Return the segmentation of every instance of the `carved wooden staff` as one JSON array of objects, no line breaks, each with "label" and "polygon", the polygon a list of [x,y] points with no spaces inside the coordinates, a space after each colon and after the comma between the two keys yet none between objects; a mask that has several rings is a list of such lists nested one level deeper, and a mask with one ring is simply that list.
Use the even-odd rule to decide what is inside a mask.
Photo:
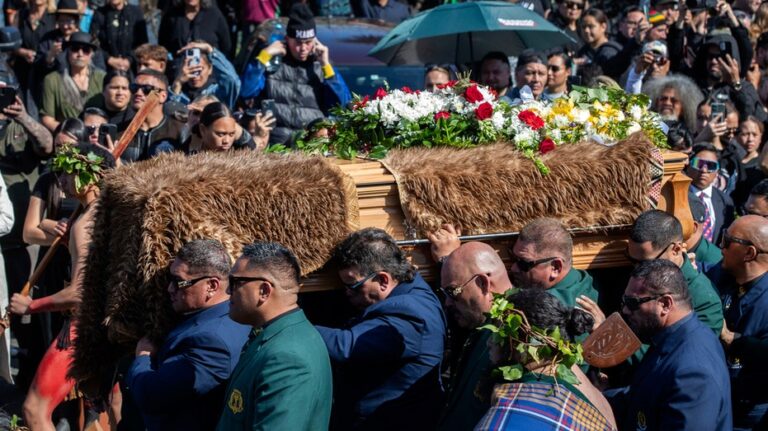
[{"label": "carved wooden staff", "polygon": [[[136,113],[131,122],[122,135],[114,148],[112,153],[115,159],[119,159],[133,139],[144,121],[151,111],[156,107],[159,102],[159,98],[156,91],[152,91],[148,96],[142,108]],[[53,258],[59,245],[68,234],[72,223],[68,223],[66,230],[64,234],[55,238],[44,256],[29,279],[22,288],[20,294],[24,296],[29,296],[31,289],[40,279]],[[3,331],[10,326],[10,321],[9,312],[0,318],[0,331]],[[83,206],[79,205],[71,215],[70,220],[75,220],[83,210]],[[29,315],[22,316],[22,323],[29,323],[30,319]]]}]

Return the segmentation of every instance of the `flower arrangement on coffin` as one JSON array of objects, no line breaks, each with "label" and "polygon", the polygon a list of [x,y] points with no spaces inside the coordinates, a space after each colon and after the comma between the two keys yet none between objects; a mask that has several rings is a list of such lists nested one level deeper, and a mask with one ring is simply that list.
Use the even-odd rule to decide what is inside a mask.
[{"label": "flower arrangement on coffin", "polygon": [[528,100],[514,106],[497,102],[494,90],[470,81],[467,76],[438,87],[435,93],[413,91],[406,87],[389,91],[380,88],[373,97],[355,97],[351,109],[337,108],[334,112],[335,122],[320,125],[329,129],[328,137],[298,141],[298,148],[305,152],[335,155],[348,160],[359,155],[375,159],[384,158],[390,149],[396,148],[446,146],[464,148],[499,142],[511,142],[527,157],[532,159],[542,173],[548,173],[548,169],[539,156],[553,150],[559,145],[575,143],[589,139],[604,143],[618,142],[638,130],[644,131],[654,144],[666,148],[666,137],[661,129],[658,115],[647,110],[648,98],[643,95],[629,95],[620,90],[578,88],[565,97],[552,103]]}]

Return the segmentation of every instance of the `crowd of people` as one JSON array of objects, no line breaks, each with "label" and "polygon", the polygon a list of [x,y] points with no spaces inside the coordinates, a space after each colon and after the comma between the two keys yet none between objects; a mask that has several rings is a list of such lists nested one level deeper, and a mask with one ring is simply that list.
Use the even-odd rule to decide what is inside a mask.
[{"label": "crowd of people", "polygon": [[[473,79],[494,89],[500,101],[513,104],[523,99],[554,100],[568,93],[574,85],[615,87],[649,96],[651,108],[662,116],[671,148],[691,155],[685,173],[692,178],[689,200],[695,233],[685,240],[681,221],[661,211],[646,211],[635,220],[625,255],[634,266],[619,304],[591,273],[573,267],[573,241],[557,220],[542,218],[529,222],[513,245],[509,267],[488,244],[459,241],[459,229],[450,223],[431,235],[433,257],[441,266],[440,280],[430,287],[386,232],[369,228],[352,234],[337,247],[331,260],[356,317],[343,327],[312,324],[300,307],[300,266],[292,251],[277,243],[251,243],[233,263],[222,244],[212,239],[192,241],[178,250],[170,267],[169,299],[179,322],[161,343],[143,337],[117,373],[118,383],[100,400],[87,400],[84,410],[106,412],[117,429],[456,429],[549,429],[560,423],[582,429],[765,429],[768,425],[768,372],[761,369],[768,326],[768,219],[768,152],[763,144],[768,111],[768,5],[753,0],[717,1],[654,0],[637,5],[581,0],[521,0],[514,2],[543,16],[573,39],[566,45],[509,57],[501,46],[474,65],[425,65],[423,89],[429,92],[455,78],[458,70],[473,69]],[[24,400],[20,414],[31,429],[48,430],[76,416],[76,382],[67,377],[75,334],[71,311],[78,306],[100,171],[169,153],[264,151],[275,145],[290,147],[329,117],[334,106],[348,106],[353,96],[332,61],[331,49],[317,38],[315,16],[354,16],[398,23],[436,2],[388,0],[242,1],[175,0],[170,2],[8,0],[0,40],[4,58],[0,68],[0,240],[12,333],[19,346],[12,349],[16,372],[11,375],[11,345],[0,345],[0,379],[13,383]],[[644,345],[623,364],[607,372],[572,366],[578,385],[557,380],[558,371],[517,345],[499,345],[486,325],[496,297],[506,293],[534,326],[558,330],[565,341],[580,342],[618,309]],[[43,254],[68,232],[69,247],[58,247],[30,297],[19,293]],[[110,153],[151,96],[158,99],[119,158]],[[493,370],[511,362],[524,366],[521,377],[501,381]],[[287,15],[282,35],[272,19]]]}]

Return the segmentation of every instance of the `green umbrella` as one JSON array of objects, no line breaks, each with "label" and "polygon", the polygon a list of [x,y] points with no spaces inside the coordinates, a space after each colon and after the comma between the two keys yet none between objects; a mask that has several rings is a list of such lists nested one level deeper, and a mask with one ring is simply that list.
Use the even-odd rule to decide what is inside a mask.
[{"label": "green umbrella", "polygon": [[481,1],[464,3],[443,5],[423,12],[403,22],[390,31],[368,54],[390,65],[441,63],[462,64],[478,60],[491,51],[500,51],[510,56],[515,56],[527,48],[546,49],[574,42],[568,35],[535,12],[513,3],[491,1]]}]

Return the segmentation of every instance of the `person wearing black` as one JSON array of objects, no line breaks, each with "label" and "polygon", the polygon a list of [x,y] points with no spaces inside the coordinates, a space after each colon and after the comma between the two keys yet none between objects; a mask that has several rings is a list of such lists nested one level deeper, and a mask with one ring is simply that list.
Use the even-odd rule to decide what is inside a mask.
[{"label": "person wearing black", "polygon": [[226,20],[220,10],[209,0],[174,0],[170,9],[164,13],[159,30],[158,43],[166,48],[169,52],[174,54],[187,44],[194,41],[203,41],[225,53],[231,52],[231,42]]},{"label": "person wearing black", "polygon": [[[29,87],[30,77],[35,59],[37,55],[38,46],[45,34],[55,29],[56,23],[55,16],[48,9],[48,2],[45,0],[34,0],[23,7],[15,17],[16,22],[13,24],[18,28],[21,35],[22,43],[21,47],[15,51],[16,60],[14,64],[14,71],[19,81],[21,88],[26,92]],[[25,97],[24,102],[28,104],[29,99]]]},{"label": "person wearing black", "polygon": [[135,111],[131,105],[131,100],[130,85],[131,79],[128,71],[114,69],[106,74],[103,83],[103,89],[102,93],[94,98],[92,103],[89,103],[87,107],[96,107],[102,110],[107,114],[109,123],[118,125],[129,121],[133,118]]},{"label": "person wearing black", "polygon": [[109,0],[107,4],[96,11],[89,31],[99,40],[101,48],[105,51],[107,64],[111,69],[129,70],[132,62],[131,55],[133,50],[148,41],[146,24],[141,9],[135,5],[127,4],[126,0]]}]

